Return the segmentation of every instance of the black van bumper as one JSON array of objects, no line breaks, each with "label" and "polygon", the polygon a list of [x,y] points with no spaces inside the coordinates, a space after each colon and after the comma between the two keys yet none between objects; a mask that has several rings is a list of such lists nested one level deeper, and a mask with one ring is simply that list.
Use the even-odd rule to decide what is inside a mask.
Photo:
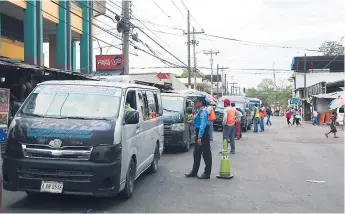
[{"label": "black van bumper", "polygon": [[40,192],[42,181],[63,182],[63,189],[62,194],[81,195],[85,195],[105,197],[114,196],[118,194],[120,189],[121,159],[113,163],[94,163],[83,161],[74,161],[26,159],[27,158],[17,159],[7,158],[5,155],[3,163],[3,186],[4,190],[13,191]]},{"label": "black van bumper", "polygon": [[185,135],[185,131],[169,131],[165,130],[164,133],[164,146],[167,147],[178,147],[185,146],[187,140]]}]

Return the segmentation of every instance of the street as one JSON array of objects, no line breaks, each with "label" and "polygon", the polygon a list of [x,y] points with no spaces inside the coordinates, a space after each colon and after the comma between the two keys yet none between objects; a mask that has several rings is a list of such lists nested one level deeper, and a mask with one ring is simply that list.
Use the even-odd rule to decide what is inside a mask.
[{"label": "street", "polygon": [[[127,201],[122,201],[119,197],[101,199],[90,197],[68,196],[52,196],[29,199],[23,192],[3,192],[3,198],[4,212],[58,212],[81,213],[91,208],[92,212],[142,212],[191,212],[195,213],[208,212],[272,212],[276,213],[291,212],[344,212],[344,134],[339,126],[338,131],[339,139],[325,138],[324,133],[328,130],[328,126],[315,127],[310,124],[303,123],[303,127],[288,127],[284,117],[272,117],[273,127],[267,127],[266,132],[256,134],[251,131],[243,134],[243,138],[236,142],[236,154],[230,156],[231,162],[231,170],[235,177],[231,180],[222,180],[215,178],[219,171],[220,161],[221,140],[222,136],[220,132],[214,132],[214,139],[212,143],[213,159],[213,171],[211,180],[200,180],[193,178],[185,178],[184,173],[189,172],[192,166],[193,147],[188,153],[172,150],[167,151],[160,160],[158,173],[151,175],[143,175],[137,181],[133,198]],[[306,182],[307,180],[325,181],[325,183]],[[203,162],[199,174],[201,174],[204,166]]]}]

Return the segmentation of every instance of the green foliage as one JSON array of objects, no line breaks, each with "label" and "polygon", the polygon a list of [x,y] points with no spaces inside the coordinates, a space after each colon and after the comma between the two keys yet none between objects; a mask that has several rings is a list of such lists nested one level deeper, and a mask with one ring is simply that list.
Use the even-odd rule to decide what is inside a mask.
[{"label": "green foliage", "polygon": [[[183,69],[183,71],[181,75],[181,78],[188,78],[188,69]],[[198,69],[197,72],[197,77],[204,77],[204,76]],[[192,70],[192,77],[194,77],[194,74]]]},{"label": "green foliage", "polygon": [[321,47],[319,48],[320,52],[321,52],[326,56],[340,55],[344,54],[344,46],[338,42],[334,41],[324,41],[326,42],[322,43]]},{"label": "green foliage", "polygon": [[282,107],[286,107],[288,104],[288,100],[291,99],[291,86],[284,86],[286,85],[282,84],[279,86],[275,86],[275,85],[272,79],[263,79],[259,85],[255,88],[250,88],[246,89],[246,96],[248,97],[257,98],[261,100],[264,105],[269,105],[274,104],[278,102]]}]

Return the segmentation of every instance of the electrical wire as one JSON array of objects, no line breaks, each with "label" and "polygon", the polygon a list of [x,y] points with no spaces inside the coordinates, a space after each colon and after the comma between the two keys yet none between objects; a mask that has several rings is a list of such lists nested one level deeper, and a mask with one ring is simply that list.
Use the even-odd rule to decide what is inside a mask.
[{"label": "electrical wire", "polygon": [[[152,0],[157,7],[172,21],[176,26],[178,26],[175,21],[171,18],[171,16],[166,13],[158,4],[155,0]],[[183,31],[183,30],[181,27],[180,29]]]},{"label": "electrical wire", "polygon": [[255,42],[248,41],[232,38],[228,37],[220,36],[209,34],[202,34],[205,36],[217,38],[221,39],[228,40],[236,42],[249,43],[256,45],[260,45],[268,47],[280,48],[287,49],[297,49],[309,51],[314,52],[320,52],[320,51],[315,49],[311,49],[299,47],[283,46],[270,44]]},{"label": "electrical wire", "polygon": [[185,17],[185,16],[177,6],[174,1],[175,0],[171,0],[171,1],[175,7],[183,17],[184,19]]}]

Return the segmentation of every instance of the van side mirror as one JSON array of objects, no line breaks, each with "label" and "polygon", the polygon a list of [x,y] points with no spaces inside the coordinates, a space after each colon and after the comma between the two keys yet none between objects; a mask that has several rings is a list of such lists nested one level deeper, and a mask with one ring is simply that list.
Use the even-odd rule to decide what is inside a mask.
[{"label": "van side mirror", "polygon": [[186,112],[187,114],[191,114],[193,110],[193,108],[191,107],[187,107]]},{"label": "van side mirror", "polygon": [[138,111],[128,111],[127,113],[126,111],[125,118],[125,124],[135,124],[139,123],[139,115]]}]

